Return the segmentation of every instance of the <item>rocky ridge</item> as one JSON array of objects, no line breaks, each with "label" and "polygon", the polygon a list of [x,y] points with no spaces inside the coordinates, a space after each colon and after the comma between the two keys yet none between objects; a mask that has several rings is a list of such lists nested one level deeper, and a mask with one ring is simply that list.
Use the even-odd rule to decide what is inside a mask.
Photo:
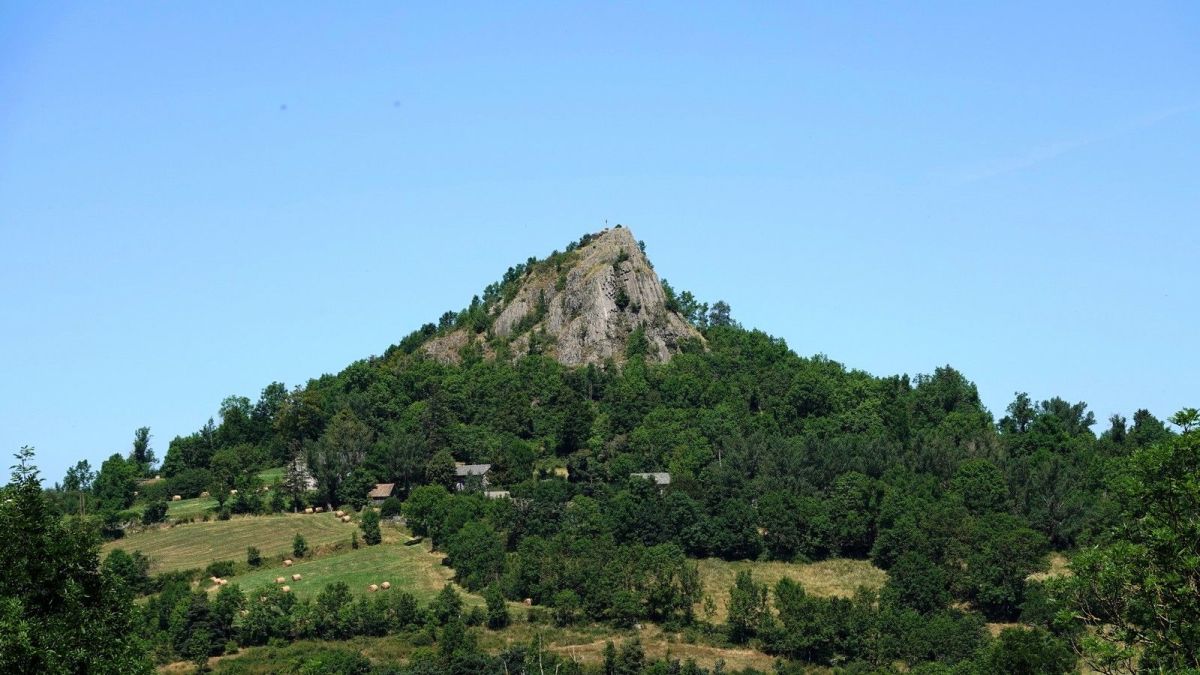
[{"label": "rocky ridge", "polygon": [[701,334],[679,314],[668,307],[662,284],[629,228],[620,226],[602,231],[574,250],[528,267],[515,292],[493,305],[489,311],[490,327],[480,332],[464,326],[429,340],[423,347],[427,354],[446,362],[459,362],[466,350],[479,348],[486,357],[498,357],[498,350],[514,357],[538,350],[569,366],[624,361],[630,336],[640,328],[646,339],[646,361],[666,362],[679,350],[681,341],[692,339],[703,342]]}]

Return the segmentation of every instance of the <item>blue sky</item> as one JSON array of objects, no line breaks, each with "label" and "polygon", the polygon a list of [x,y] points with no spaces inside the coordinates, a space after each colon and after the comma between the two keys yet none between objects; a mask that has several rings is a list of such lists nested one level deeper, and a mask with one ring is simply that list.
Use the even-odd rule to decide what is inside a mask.
[{"label": "blue sky", "polygon": [[1195,3],[728,3],[481,3],[434,9],[442,3],[7,3],[0,12],[0,451],[35,445],[45,477],[56,481],[73,461],[127,451],[136,426],[150,425],[160,458],[171,437],[198,429],[228,393],[254,397],[273,379],[293,385],[381,350],[446,309],[457,309],[514,263],[561,247],[585,232],[624,222],[644,241],[660,275],[705,299],[726,298],[740,322],[781,337],[801,355],[819,353],[877,374],[928,372],[949,362],[975,381],[992,413],[1001,413],[1015,391],[1087,401],[1100,419],[1146,407],[1161,417],[1197,401],[1200,265],[1200,10]]}]

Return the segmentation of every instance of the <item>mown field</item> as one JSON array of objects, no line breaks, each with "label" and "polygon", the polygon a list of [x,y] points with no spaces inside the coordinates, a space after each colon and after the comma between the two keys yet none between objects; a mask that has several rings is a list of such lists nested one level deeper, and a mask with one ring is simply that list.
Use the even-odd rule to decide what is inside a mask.
[{"label": "mown field", "polygon": [[[834,559],[805,564],[797,563],[749,561],[738,561],[732,562],[714,558],[699,560],[699,571],[704,594],[713,598],[717,611],[711,620],[722,623],[726,618],[729,591],[740,571],[749,570],[757,583],[765,583],[772,587],[781,579],[786,577],[802,584],[807,592],[820,597],[851,597],[860,586],[873,590],[881,589],[887,578],[887,573],[864,560]],[[705,618],[701,603],[696,606],[697,617]]]},{"label": "mown field", "polygon": [[298,533],[304,536],[310,549],[338,543],[348,544],[357,523],[341,523],[331,513],[309,515],[289,514],[233,518],[227,521],[196,522],[172,527],[166,526],[148,529],[105,544],[102,550],[104,554],[113,549],[120,548],[130,552],[138,550],[151,558],[151,573],[204,567],[214,560],[245,561],[248,546],[257,547],[264,558],[277,560],[282,555],[290,555],[294,536]]},{"label": "mown field", "polygon": [[[347,583],[355,594],[368,593],[367,586],[388,581],[394,586],[388,592],[400,590],[411,593],[423,604],[428,602],[453,578],[454,570],[442,564],[443,555],[431,551],[427,542],[411,546],[405,546],[389,537],[384,543],[374,546],[361,545],[359,549],[307,560],[299,558],[291,568],[274,567],[228,577],[230,582],[239,585],[245,593],[266,585],[274,585],[274,578],[285,576],[293,593],[302,598],[315,596],[328,584],[341,581]],[[483,604],[483,599],[458,588],[468,605]],[[299,581],[291,581],[291,574],[300,574],[303,578]]]}]

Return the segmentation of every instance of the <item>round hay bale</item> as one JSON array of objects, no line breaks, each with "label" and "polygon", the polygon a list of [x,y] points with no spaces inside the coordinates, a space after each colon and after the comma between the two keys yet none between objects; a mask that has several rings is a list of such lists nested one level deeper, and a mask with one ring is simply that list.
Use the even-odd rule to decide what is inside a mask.
[{"label": "round hay bale", "polygon": [[371,592],[375,592],[379,589],[378,585],[374,584],[370,584],[367,589]]},{"label": "round hay bale", "polygon": [[230,492],[231,495],[236,495],[238,494],[238,490],[236,489],[231,489]]},{"label": "round hay bale", "polygon": [[207,491],[203,491],[199,494],[200,498],[206,498],[210,497],[210,493]]},{"label": "round hay bale", "polygon": [[526,597],[523,602],[527,606],[532,606],[532,602],[531,598]]},{"label": "round hay bale", "polygon": [[286,585],[285,585],[281,587],[281,591],[285,593],[287,593],[291,591],[290,586]]},{"label": "round hay bale", "polygon": [[314,511],[312,507],[306,507],[304,511],[305,514],[310,514],[314,513]]},{"label": "round hay bale", "polygon": [[297,573],[296,574],[292,574],[292,580],[294,581],[298,581],[302,579],[302,575]]},{"label": "round hay bale", "polygon": [[390,589],[392,587],[391,586],[390,582],[386,581],[381,584],[381,588],[384,590]]},{"label": "round hay bale", "polygon": [[275,579],[275,583],[280,584],[281,584],[285,583],[286,579],[287,578],[280,576],[282,577],[278,577]]},{"label": "round hay bale", "polygon": [[172,497],[172,501],[181,501],[182,499],[181,495],[173,495]]},{"label": "round hay bale", "polygon": [[341,519],[343,523],[350,523],[351,521],[351,516],[347,515],[343,515]]},{"label": "round hay bale", "polygon": [[283,559],[283,564],[285,567],[289,567],[293,565],[294,564],[292,560],[290,559],[285,559],[284,561]]},{"label": "round hay bale", "polygon": [[323,507],[318,507],[315,507],[314,511],[317,513],[321,513],[323,511]]}]

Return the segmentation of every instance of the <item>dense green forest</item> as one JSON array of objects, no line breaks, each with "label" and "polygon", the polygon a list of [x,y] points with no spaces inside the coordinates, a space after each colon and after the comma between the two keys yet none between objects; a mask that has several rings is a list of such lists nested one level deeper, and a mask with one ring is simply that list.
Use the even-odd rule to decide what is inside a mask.
[{"label": "dense green forest", "polygon": [[[148,430],[140,430],[129,456],[113,455],[95,473],[82,461],[55,490],[38,492],[26,467],[15,473],[3,514],[0,644],[4,672],[108,671],[132,672],[130,651],[201,661],[232,647],[311,637],[341,639],[353,635],[421,634],[440,647],[395,672],[522,672],[536,647],[489,655],[475,648],[471,632],[504,623],[504,598],[545,607],[556,623],[607,622],[622,628],[646,621],[679,628],[708,625],[710,640],[753,646],[779,658],[780,672],[813,663],[867,673],[905,666],[928,672],[1069,672],[1077,668],[1169,670],[1200,667],[1200,440],[1195,409],[1182,411],[1166,423],[1144,410],[1098,422],[1084,403],[1018,393],[998,420],[983,406],[973,382],[949,365],[921,375],[876,377],[821,356],[800,357],[781,340],[736,324],[725,302],[708,307],[664,284],[670,305],[702,332],[667,363],[649,364],[635,330],[622,362],[568,368],[536,350],[513,356],[488,331],[493,309],[535,265],[561,265],[569,251],[516,267],[461,312],[450,312],[377,355],[290,389],[279,382],[265,386],[257,400],[232,395],[197,433],[171,440],[159,471],[165,481],[140,487],[136,481],[154,470]],[[210,600],[180,579],[147,577],[144,562],[123,554],[100,565],[90,524],[106,537],[133,523],[162,521],[170,495],[219,497],[219,517],[321,506],[364,508],[367,490],[380,481],[398,484],[398,501],[383,506],[446,553],[461,585],[489,597],[489,611],[466,612],[450,590],[427,608],[400,593],[371,602],[332,585],[312,604],[276,593],[259,602],[232,585]],[[705,614],[694,559],[811,561],[835,556],[867,559],[890,573],[884,589],[847,599],[819,599],[788,579],[768,588],[746,573],[736,580],[727,622],[714,626]],[[499,359],[466,349],[459,363],[440,363],[420,350],[425,340],[465,325],[494,342]],[[112,646],[90,656],[44,655],[49,634],[88,649],[62,617],[102,613],[107,633],[85,636]],[[608,654],[603,672],[701,672],[692,664],[650,663],[632,648]],[[509,499],[487,499],[479,483],[455,490],[455,462],[491,463],[490,485],[510,491]],[[1072,575],[1044,582],[1031,580],[1055,550],[1073,556]],[[288,465],[283,487],[266,496],[256,489],[258,470]],[[629,476],[634,472],[670,472],[669,487]],[[1022,622],[993,639],[984,626],[988,622]],[[13,545],[30,538],[67,551]],[[348,653],[344,672],[367,672]],[[316,491],[307,490],[301,465],[316,479]],[[135,593],[152,596],[135,609],[128,602]],[[139,630],[110,636],[135,622]]]}]

